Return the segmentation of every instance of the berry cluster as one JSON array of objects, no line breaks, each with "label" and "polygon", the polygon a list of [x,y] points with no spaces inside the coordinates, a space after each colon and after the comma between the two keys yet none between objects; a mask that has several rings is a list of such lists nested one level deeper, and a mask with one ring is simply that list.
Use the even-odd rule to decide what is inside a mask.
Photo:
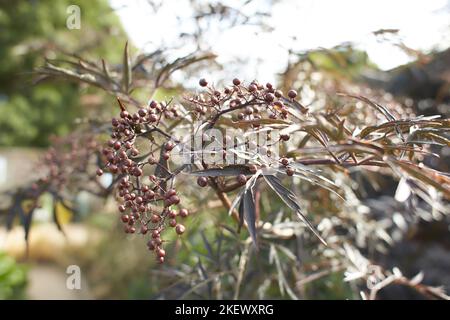
[{"label": "berry cluster", "polygon": [[[205,87],[206,91],[200,95],[195,96],[187,100],[194,106],[194,110],[198,117],[205,117],[209,123],[209,128],[213,127],[220,117],[226,114],[231,114],[233,121],[242,124],[246,124],[256,129],[265,124],[276,123],[277,120],[287,120],[295,108],[305,115],[309,110],[296,101],[297,93],[295,90],[289,90],[286,97],[281,90],[278,90],[270,83],[263,85],[254,80],[247,85],[243,84],[240,79],[234,78],[231,85],[220,91],[209,85],[207,79],[200,79],[199,84],[201,87]],[[295,169],[289,166],[289,161],[285,158],[273,159],[275,164],[281,164],[285,169],[286,175],[291,176],[295,174]],[[204,187],[208,185],[208,180],[204,176],[197,179],[198,186]],[[261,154],[268,154],[270,157],[270,152],[266,146],[255,145]],[[277,137],[279,142],[285,142],[291,139],[289,134],[281,134]],[[244,184],[246,180],[245,175],[240,175],[237,179],[238,183]],[[272,139],[270,130],[266,130],[268,140]],[[247,145],[256,143],[253,141],[246,141]],[[226,152],[223,148],[224,156],[225,157]]]},{"label": "berry cluster", "polygon": [[[208,115],[212,112],[223,109],[225,107],[232,109],[239,110],[236,114],[236,120],[257,120],[263,118],[262,112],[266,112],[269,119],[287,119],[289,114],[289,110],[286,104],[294,100],[297,96],[296,90],[290,90],[285,98],[281,90],[276,90],[270,82],[265,85],[259,84],[256,80],[247,85],[242,84],[241,80],[236,78],[232,80],[233,85],[225,88],[221,91],[214,89],[205,79],[201,79],[199,83],[201,87],[205,87],[209,90],[203,95],[189,99],[189,101],[195,105],[195,111],[200,115]],[[303,113],[307,111],[307,108],[302,108]]]},{"label": "berry cluster", "polygon": [[[175,144],[157,127],[163,117],[169,119],[179,117],[176,107],[152,101],[147,106],[140,108],[136,113],[129,113],[119,99],[121,111],[119,120],[113,117],[111,138],[102,152],[106,162],[105,170],[119,176],[117,193],[121,203],[118,207],[124,227],[126,233],[139,233],[143,235],[149,234],[151,238],[147,243],[148,249],[154,252],[159,263],[164,262],[166,253],[163,247],[164,240],[160,236],[167,226],[174,228],[177,234],[181,236],[185,231],[185,226],[177,222],[178,217],[185,218],[189,215],[188,209],[180,208],[178,212],[174,207],[180,205],[180,198],[176,189],[167,187],[172,175],[167,164]],[[153,132],[159,132],[167,140],[159,146],[153,139],[150,139],[151,148],[149,153],[142,156],[135,144],[138,137]],[[160,160],[155,157],[154,150],[160,148]],[[99,168],[96,173],[101,176],[104,170]]]}]

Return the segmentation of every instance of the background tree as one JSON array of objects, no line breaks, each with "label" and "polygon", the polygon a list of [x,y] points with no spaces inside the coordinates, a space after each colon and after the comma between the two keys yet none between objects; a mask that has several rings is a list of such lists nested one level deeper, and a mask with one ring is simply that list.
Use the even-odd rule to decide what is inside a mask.
[{"label": "background tree", "polygon": [[[0,1],[0,72],[0,109],[2,113],[0,120],[0,146],[29,146],[40,147],[47,146],[49,142],[48,137],[52,134],[62,135],[74,128],[74,120],[85,113],[86,104],[80,102],[81,93],[87,94],[92,92],[75,83],[58,83],[33,81],[33,70],[43,64],[46,58],[57,59],[64,57],[63,52],[86,57],[105,58],[112,63],[120,62],[120,50],[113,50],[123,46],[125,35],[117,18],[106,0],[94,1],[81,0],[73,1],[66,0],[60,1],[43,0],[35,1]],[[81,29],[68,30],[66,26],[68,5],[78,5],[81,10]]]}]

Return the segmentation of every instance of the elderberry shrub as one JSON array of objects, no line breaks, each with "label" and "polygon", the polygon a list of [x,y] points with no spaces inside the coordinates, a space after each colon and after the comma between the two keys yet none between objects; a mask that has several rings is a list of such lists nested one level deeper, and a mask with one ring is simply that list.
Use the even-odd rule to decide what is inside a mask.
[{"label": "elderberry shrub", "polygon": [[[96,173],[99,177],[106,170],[118,177],[117,193],[119,200],[118,210],[126,233],[138,233],[149,236],[148,249],[154,253],[158,262],[163,263],[166,257],[163,236],[165,230],[172,227],[179,236],[185,232],[185,226],[179,223],[180,218],[185,218],[189,215],[188,210],[180,206],[181,198],[176,188],[167,186],[175,174],[169,170],[168,162],[171,158],[171,153],[176,145],[170,138],[170,134],[158,129],[165,119],[177,119],[184,121],[176,107],[168,103],[152,101],[132,114],[119,99],[121,109],[119,118],[113,118],[111,122],[112,128],[111,138],[102,152],[105,160],[105,168],[99,168]],[[292,103],[298,94],[293,90],[289,90],[288,97],[284,97],[282,92],[269,83],[262,85],[256,81],[246,84],[235,77],[230,86],[218,91],[204,79],[199,79],[199,85],[205,89],[203,93],[186,99],[186,103],[192,109],[189,113],[193,120],[199,120],[209,129],[213,128],[220,117],[230,113],[233,119],[254,129],[264,126],[264,119],[272,123],[288,119],[290,113],[288,104]],[[148,139],[151,151],[142,155],[136,142],[137,138],[148,137],[147,133],[157,131],[167,140],[159,144],[153,139]],[[295,170],[287,165],[287,159],[273,158],[270,165],[281,167],[288,176],[294,175]],[[203,187],[211,186],[217,188],[218,177],[206,177],[202,176],[197,179],[198,186]],[[235,177],[235,189],[247,183],[247,175],[240,174]],[[254,174],[261,167],[261,163],[247,163],[249,173]],[[266,147],[247,140],[247,144],[253,143],[259,152],[268,153]],[[281,143],[289,140],[289,134],[281,134],[274,139]],[[225,157],[228,150],[224,146],[221,151]],[[159,156],[152,151],[160,149]],[[203,164],[203,169],[208,168],[209,164]],[[167,174],[155,174],[162,171]],[[306,114],[307,109],[301,111]]]},{"label": "elderberry shrub", "polygon": [[[276,137],[271,134],[270,125],[272,124],[287,123],[290,118],[292,112],[300,111],[300,113],[307,116],[308,109],[295,101],[298,93],[294,90],[288,90],[287,98],[282,91],[276,89],[270,82],[263,85],[255,80],[247,84],[237,78],[233,78],[231,86],[226,87],[222,90],[219,90],[210,85],[206,79],[201,79],[198,84],[206,89],[200,94],[186,99],[192,109],[197,120],[204,120],[207,124],[206,128],[213,128],[220,118],[226,115],[230,114],[233,122],[237,123],[243,127],[257,130],[267,125],[267,140],[276,140],[267,143],[273,145],[277,142],[284,143],[290,140],[290,134],[283,133]],[[260,145],[253,141],[246,141],[246,144],[249,148],[252,144],[260,154],[266,154],[270,157],[272,152],[264,145]],[[283,162],[282,169],[289,177],[295,174],[295,168],[287,168],[287,163]],[[254,174],[261,164],[247,162],[250,172]],[[206,187],[209,180],[205,177],[198,177],[197,184],[201,187]],[[276,157],[272,156],[269,165],[273,167],[278,167],[280,163]],[[236,177],[238,184],[245,184],[246,180],[245,176],[241,175]],[[224,160],[229,154],[225,147],[221,150]],[[225,136],[224,141],[229,137]]]}]

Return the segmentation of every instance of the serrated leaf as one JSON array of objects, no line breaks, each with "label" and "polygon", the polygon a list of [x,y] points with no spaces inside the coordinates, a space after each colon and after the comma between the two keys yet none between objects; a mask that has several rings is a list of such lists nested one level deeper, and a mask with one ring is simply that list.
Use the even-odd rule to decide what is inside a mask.
[{"label": "serrated leaf", "polygon": [[297,198],[294,193],[282,185],[280,180],[276,176],[272,175],[264,175],[264,178],[268,184],[278,195],[291,209],[295,211],[299,219],[307,225],[309,229],[313,232],[324,245],[327,245],[326,241],[322,238],[312,224],[308,220],[302,212],[300,204],[298,202]]}]

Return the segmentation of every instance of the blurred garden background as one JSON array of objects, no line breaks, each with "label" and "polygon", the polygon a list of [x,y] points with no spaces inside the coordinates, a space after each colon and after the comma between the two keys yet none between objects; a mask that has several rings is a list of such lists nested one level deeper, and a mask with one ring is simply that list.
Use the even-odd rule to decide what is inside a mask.
[{"label": "blurred garden background", "polygon": [[[277,240],[268,259],[253,253],[246,262],[241,256],[250,250],[246,232],[236,234],[225,230],[236,228],[219,202],[205,192],[187,187],[185,194],[194,212],[188,223],[188,234],[165,266],[156,265],[140,236],[123,233],[114,199],[98,197],[84,189],[72,194],[70,207],[52,200],[51,195],[42,195],[28,231],[16,218],[7,231],[8,210],[15,191],[27,186],[42,175],[40,163],[55,137],[64,137],[77,130],[90,119],[106,121],[118,112],[115,94],[82,78],[52,77],[47,66],[80,69],[85,60],[108,68],[114,73],[121,73],[125,67],[123,57],[126,42],[136,67],[132,70],[139,87],[132,95],[138,100],[181,98],[185,90],[197,90],[198,79],[205,76],[216,85],[227,83],[236,76],[248,80],[270,81],[284,90],[296,88],[303,104],[320,110],[333,102],[347,107],[351,104],[333,96],[335,92],[359,91],[377,98],[380,104],[392,105],[409,114],[450,116],[450,1],[345,1],[244,0],[240,1],[186,0],[180,1],[32,0],[0,1],[0,223],[0,299],[124,299],[187,298],[359,299],[359,284],[343,281],[346,272],[338,265],[321,274],[320,259],[309,236],[280,229],[273,236]],[[387,269],[398,268],[409,278],[422,272],[423,284],[443,287],[444,292],[450,293],[450,228],[447,201],[442,214],[424,207],[413,220],[411,210],[399,200],[399,182],[383,175],[363,175],[351,171],[358,200],[352,207],[374,228],[362,230],[361,250],[372,260]],[[309,195],[308,210],[324,230],[341,209],[312,187],[301,185],[297,190]],[[430,147],[441,156],[423,159],[428,166],[446,173],[450,172],[450,147],[444,144]],[[378,294],[381,299],[412,299],[425,297],[406,286],[392,285]],[[277,223],[286,222],[281,201],[268,198],[261,202]],[[68,290],[66,268],[71,265],[79,266],[82,274],[81,290]],[[68,9],[73,4],[80,8],[80,29],[68,29],[67,19],[74,13]],[[156,73],[166,77],[163,85],[155,86]],[[235,292],[233,282],[237,279],[247,284]],[[234,280],[217,280],[225,273],[231,273]]]}]

